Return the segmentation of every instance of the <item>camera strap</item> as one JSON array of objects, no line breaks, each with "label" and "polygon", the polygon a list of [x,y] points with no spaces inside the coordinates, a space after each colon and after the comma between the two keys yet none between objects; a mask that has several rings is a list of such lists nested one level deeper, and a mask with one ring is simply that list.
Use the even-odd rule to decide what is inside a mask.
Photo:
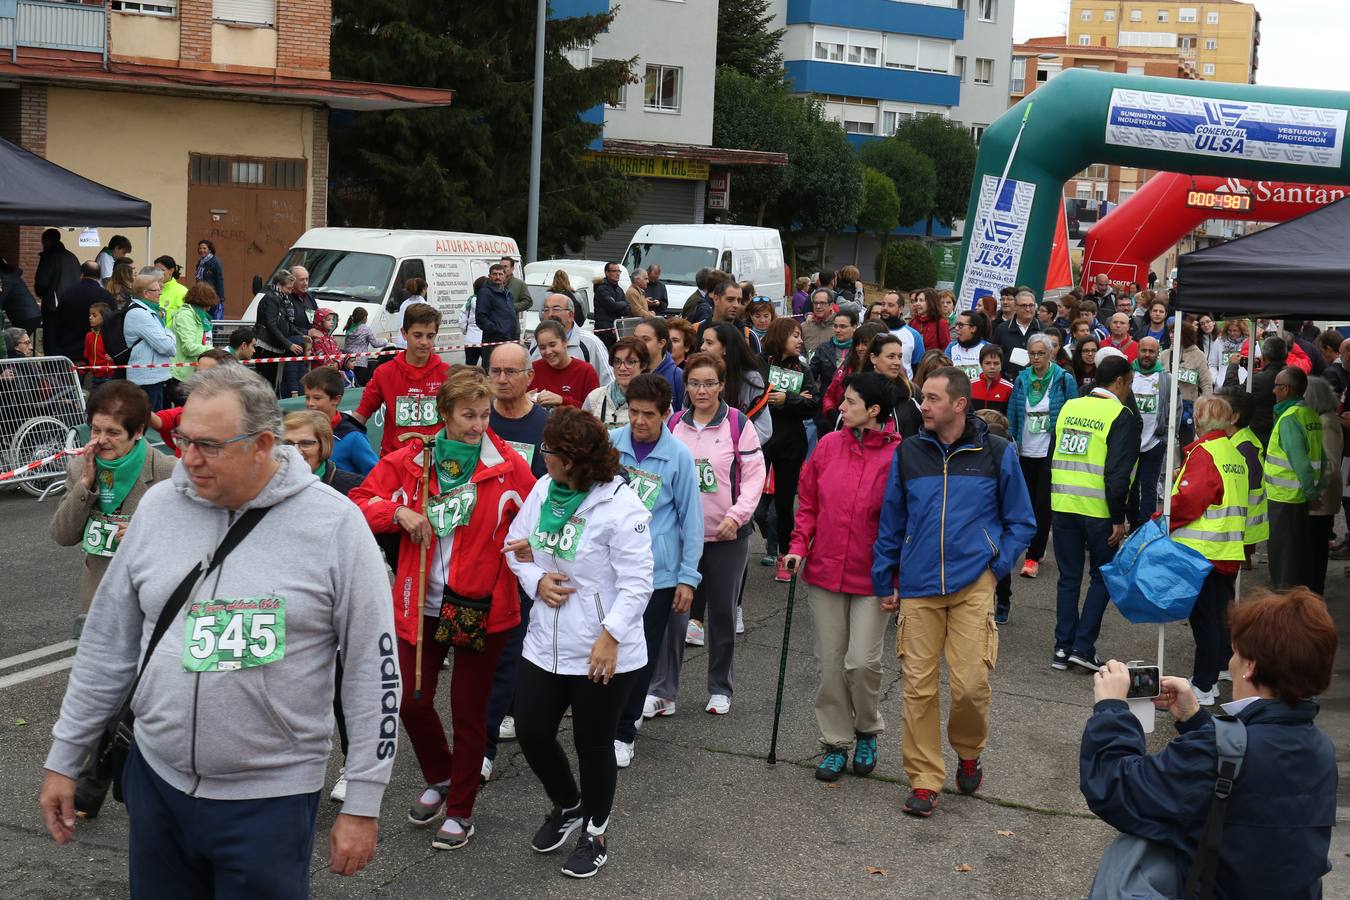
[{"label": "camera strap", "polygon": [[1203,828],[1198,849],[1192,861],[1183,896],[1189,900],[1208,900],[1212,895],[1217,869],[1228,802],[1235,782],[1241,771],[1247,746],[1247,733],[1244,723],[1235,717],[1227,715],[1214,715],[1217,768],[1214,797]]}]

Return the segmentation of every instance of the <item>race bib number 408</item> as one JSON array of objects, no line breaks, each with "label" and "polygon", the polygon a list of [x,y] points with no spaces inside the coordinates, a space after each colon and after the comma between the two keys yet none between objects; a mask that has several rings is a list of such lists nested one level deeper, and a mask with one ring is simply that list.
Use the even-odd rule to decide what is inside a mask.
[{"label": "race bib number 408", "polygon": [[398,396],[395,401],[395,425],[401,427],[429,426],[435,424],[438,420],[435,397],[425,396]]},{"label": "race bib number 408", "polygon": [[226,672],[265,665],[284,658],[286,641],[285,622],[285,599],[278,597],[222,599],[190,603],[187,614],[183,656],[184,670],[194,672]]},{"label": "race bib number 408", "polygon": [[585,519],[578,516],[572,516],[558,532],[547,532],[538,528],[530,535],[530,546],[550,553],[560,560],[575,561],[577,549],[584,531],[586,523]]}]

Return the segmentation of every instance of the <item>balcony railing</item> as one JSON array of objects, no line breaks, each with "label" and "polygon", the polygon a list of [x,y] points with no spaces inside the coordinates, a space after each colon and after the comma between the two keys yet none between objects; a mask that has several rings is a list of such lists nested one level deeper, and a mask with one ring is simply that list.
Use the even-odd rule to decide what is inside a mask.
[{"label": "balcony railing", "polygon": [[106,52],[107,15],[104,7],[46,0],[0,0],[0,48],[12,50],[17,56],[17,49],[25,47],[78,52],[101,53]]}]

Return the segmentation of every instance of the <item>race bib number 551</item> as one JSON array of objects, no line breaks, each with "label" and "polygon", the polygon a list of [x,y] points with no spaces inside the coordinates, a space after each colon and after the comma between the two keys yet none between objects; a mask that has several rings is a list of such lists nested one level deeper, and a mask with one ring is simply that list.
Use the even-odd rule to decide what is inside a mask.
[{"label": "race bib number 551", "polygon": [[281,659],[285,656],[285,599],[278,597],[222,599],[190,604],[187,614],[183,656],[184,670],[194,672],[225,672],[266,665]]}]

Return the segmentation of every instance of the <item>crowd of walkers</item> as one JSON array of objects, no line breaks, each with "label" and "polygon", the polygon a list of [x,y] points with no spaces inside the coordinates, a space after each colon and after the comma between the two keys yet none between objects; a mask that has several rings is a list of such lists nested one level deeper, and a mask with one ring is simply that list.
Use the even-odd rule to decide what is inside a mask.
[{"label": "crowd of walkers", "polygon": [[[447,365],[434,349],[442,314],[410,289],[395,355],[367,374],[354,412],[338,409],[352,382],[340,355],[294,379],[307,408],[283,418],[276,398],[288,364],[240,365],[245,353],[171,354],[192,373],[164,395],[133,380],[99,384],[89,399],[90,444],[72,462],[51,537],[85,550],[82,642],[46,766],[41,802],[51,834],[68,841],[77,814],[94,818],[112,787],[131,815],[133,895],[289,895],[306,883],[315,812],[335,721],[344,765],[329,794],[344,805],[331,837],[332,870],[349,875],[368,863],[401,721],[424,781],[406,808],[411,824],[434,827],[433,848],[461,849],[475,837],[474,803],[504,741],[516,740],[543,789],[543,820],[529,845],[541,854],[572,844],[561,871],[590,878],[609,860],[619,770],[634,765],[643,721],[676,715],[686,646],[706,646],[706,714],[732,714],[742,597],[752,563],[805,586],[820,676],[814,704],[822,781],[871,774],[886,720],[881,697],[884,632],[896,620],[907,814],[932,816],[945,783],[938,673],[949,669],[948,729],[960,794],[981,789],[1000,627],[1013,620],[1013,576],[1039,578],[1052,548],[1058,583],[1050,666],[1110,674],[1096,647],[1108,600],[1101,569],[1129,533],[1155,516],[1170,489],[1172,536],[1214,564],[1190,617],[1197,653],[1185,690],[1209,707],[1232,672],[1227,615],[1236,576],[1266,541],[1273,586],[1323,588],[1333,523],[1339,505],[1349,342],[1314,336],[1321,376],[1290,352],[1309,338],[1300,322],[1250,348],[1230,340],[1231,323],[1195,322],[1149,291],[1117,302],[1099,289],[1046,304],[1017,287],[958,312],[950,291],[887,292],[870,304],[827,272],[801,285],[787,316],[720,271],[704,271],[682,317],[643,316],[625,337],[581,331],[572,297],[550,290],[534,333],[485,348],[478,365]],[[209,294],[195,286],[183,296],[173,332],[191,345],[209,330]],[[128,701],[137,735],[124,766],[110,768],[101,737]],[[278,311],[255,335],[262,353],[299,352]],[[325,549],[292,561],[285,535],[323,520]],[[167,526],[181,537],[172,559],[202,563],[186,574],[167,564],[153,538]],[[138,275],[130,293],[146,311],[161,281]],[[485,335],[506,329],[484,295],[476,313]],[[154,429],[181,459],[175,466],[146,445]],[[373,449],[364,428],[380,412],[384,437]],[[1179,448],[1179,475],[1162,472],[1168,445]],[[576,769],[558,739],[568,714]],[[280,816],[307,823],[305,834],[281,834]],[[305,276],[292,270],[275,279],[281,294]],[[512,296],[501,270],[487,289]]]}]

